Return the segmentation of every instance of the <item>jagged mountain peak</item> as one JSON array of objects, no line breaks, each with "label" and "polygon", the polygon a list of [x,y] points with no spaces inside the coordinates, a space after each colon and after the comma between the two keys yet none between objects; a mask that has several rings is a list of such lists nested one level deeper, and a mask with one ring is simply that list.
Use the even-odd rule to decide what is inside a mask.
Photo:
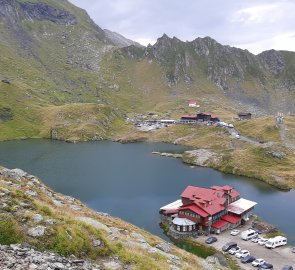
[{"label": "jagged mountain peak", "polygon": [[283,54],[281,51],[277,51],[273,49],[262,52],[258,56],[259,58],[263,64],[265,68],[269,70],[273,73],[275,74],[279,74],[283,72],[284,71],[286,66],[286,62],[284,58]]},{"label": "jagged mountain peak", "polygon": [[121,47],[127,47],[133,45],[137,47],[143,48],[144,46],[140,44],[139,43],[129,39],[118,33],[111,31],[107,29],[104,29],[105,34],[108,39],[109,40],[115,45]]}]

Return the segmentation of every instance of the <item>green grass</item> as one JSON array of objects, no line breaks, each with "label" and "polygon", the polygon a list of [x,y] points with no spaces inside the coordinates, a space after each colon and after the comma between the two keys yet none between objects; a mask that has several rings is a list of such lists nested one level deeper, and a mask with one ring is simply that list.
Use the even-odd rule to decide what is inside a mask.
[{"label": "green grass", "polygon": [[186,241],[174,241],[174,244],[179,247],[204,259],[215,254],[217,251],[216,249],[210,246],[197,242],[189,240],[184,240]]},{"label": "green grass", "polygon": [[240,121],[236,122],[235,126],[238,131],[242,134],[246,136],[248,136],[255,139],[259,141],[267,142],[269,141],[280,142],[281,140],[279,132],[279,130],[276,126],[274,117],[265,117],[261,118],[258,118],[245,121]]},{"label": "green grass", "polygon": [[285,234],[283,232],[279,231],[275,232],[272,232],[268,233],[265,235],[267,239],[268,238],[272,238],[278,236],[285,236]]},{"label": "green grass", "polygon": [[15,219],[9,216],[1,214],[0,217],[0,244],[4,245],[8,245],[22,242],[25,238],[25,236],[21,230],[20,227]]}]

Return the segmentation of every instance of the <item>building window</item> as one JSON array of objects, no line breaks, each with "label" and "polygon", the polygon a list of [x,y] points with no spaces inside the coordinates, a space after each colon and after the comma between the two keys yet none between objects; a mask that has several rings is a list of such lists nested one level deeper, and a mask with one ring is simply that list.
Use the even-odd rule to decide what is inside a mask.
[{"label": "building window", "polygon": [[186,226],[183,226],[183,231],[186,231]]},{"label": "building window", "polygon": [[180,226],[177,226],[177,231],[180,231]]}]

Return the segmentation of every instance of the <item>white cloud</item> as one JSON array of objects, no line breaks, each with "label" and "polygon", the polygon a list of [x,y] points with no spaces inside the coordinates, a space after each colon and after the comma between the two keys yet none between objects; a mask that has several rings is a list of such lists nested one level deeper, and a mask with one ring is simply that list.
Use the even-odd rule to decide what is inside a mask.
[{"label": "white cloud", "polygon": [[231,20],[232,23],[256,24],[263,23],[272,23],[278,20],[278,18],[280,15],[278,11],[279,9],[283,7],[278,4],[266,4],[268,5],[263,5],[253,6],[245,8],[243,8],[235,12],[232,17]]},{"label": "white cloud", "polygon": [[139,37],[140,38],[136,38],[133,40],[141,44],[142,45],[147,46],[149,44],[153,44],[157,41],[152,39],[147,38],[143,38]]},{"label": "white cloud", "polygon": [[292,34],[294,31],[295,0],[209,0],[185,0],[181,1],[177,0],[100,0],[69,0],[73,3],[87,10],[94,21],[102,28],[106,28],[121,34],[144,45],[149,43],[153,44],[164,32],[172,37],[175,36],[182,40],[192,40],[198,37],[210,36],[223,44],[242,47],[256,53],[270,48],[294,50]]},{"label": "white cloud", "polygon": [[250,51],[255,54],[259,54],[263,51],[273,49],[278,50],[282,50],[295,51],[295,32],[291,33],[286,33],[269,38],[262,40],[260,40],[255,42],[239,44],[234,44],[234,46],[239,48],[246,49]]}]

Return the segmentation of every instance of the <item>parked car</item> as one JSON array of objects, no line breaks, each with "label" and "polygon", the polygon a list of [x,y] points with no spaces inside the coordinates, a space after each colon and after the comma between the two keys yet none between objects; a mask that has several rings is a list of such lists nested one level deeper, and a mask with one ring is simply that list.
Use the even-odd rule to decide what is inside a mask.
[{"label": "parked car", "polygon": [[237,243],[233,242],[230,242],[226,244],[222,247],[222,251],[227,252],[232,248],[237,246]]},{"label": "parked car", "polygon": [[295,247],[293,247],[291,251],[294,253],[295,253]]},{"label": "parked car", "polygon": [[293,270],[293,267],[289,265],[285,265],[282,269],[283,270]]},{"label": "parked car", "polygon": [[255,257],[251,255],[248,255],[240,260],[242,261],[240,262],[244,263],[248,263],[253,262],[256,258]]},{"label": "parked car", "polygon": [[256,230],[250,229],[247,230],[242,232],[241,235],[241,239],[245,240],[246,241],[247,241],[258,236],[258,232],[257,234]]},{"label": "parked car", "polygon": [[262,237],[255,236],[257,237],[252,238],[251,241],[255,243],[258,243],[261,238]]},{"label": "parked car", "polygon": [[252,262],[252,265],[256,267],[261,265],[266,262],[265,261],[265,260],[261,258],[259,258],[255,260]]},{"label": "parked car", "polygon": [[210,244],[211,244],[217,241],[218,239],[217,238],[212,236],[212,237],[207,238],[205,242],[205,243]]},{"label": "parked car", "polygon": [[241,250],[241,251],[235,254],[235,257],[240,259],[246,257],[246,256],[251,254],[250,253],[248,250]]},{"label": "parked car", "polygon": [[240,139],[240,135],[238,134],[236,134],[235,137],[236,139]]},{"label": "parked car", "polygon": [[229,254],[234,255],[242,250],[241,249],[241,248],[237,246],[232,248],[228,251]]},{"label": "parked car", "polygon": [[258,244],[262,246],[266,244],[265,243],[269,240],[261,237],[259,241],[258,240]]},{"label": "parked car", "polygon": [[256,231],[258,234],[262,234],[262,231],[252,227],[252,229]]},{"label": "parked car", "polygon": [[273,269],[273,265],[269,263],[266,262],[262,264],[257,268],[260,269]]},{"label": "parked car", "polygon": [[233,236],[235,236],[239,234],[241,232],[239,230],[235,229],[233,230],[229,233]]}]

